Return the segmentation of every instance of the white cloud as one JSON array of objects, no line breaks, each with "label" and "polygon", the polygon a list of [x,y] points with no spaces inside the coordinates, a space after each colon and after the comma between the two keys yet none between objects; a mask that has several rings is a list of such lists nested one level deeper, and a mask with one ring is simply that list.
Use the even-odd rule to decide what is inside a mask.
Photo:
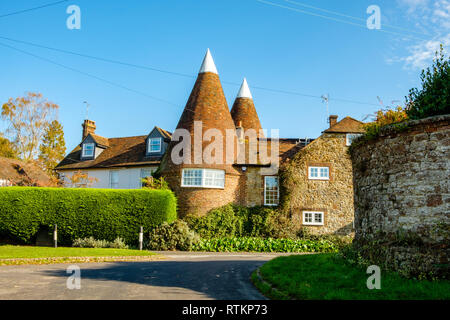
[{"label": "white cloud", "polygon": [[430,40],[416,40],[414,44],[406,47],[407,52],[407,56],[397,60],[404,62],[406,68],[423,69],[429,65],[434,57],[442,42],[446,51],[449,52],[450,48],[450,0],[436,0],[432,1],[424,0],[398,0],[398,4],[402,7],[407,9],[407,18],[415,23],[416,27],[427,32],[430,36]]}]

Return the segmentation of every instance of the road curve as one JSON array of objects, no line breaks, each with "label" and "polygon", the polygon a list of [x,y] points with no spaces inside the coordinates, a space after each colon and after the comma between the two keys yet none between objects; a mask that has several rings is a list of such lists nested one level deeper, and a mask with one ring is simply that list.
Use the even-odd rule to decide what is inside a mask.
[{"label": "road curve", "polygon": [[9,266],[0,266],[0,300],[17,299],[22,300],[34,299],[39,300],[86,300],[111,299],[128,300],[132,299],[157,300],[209,300],[213,299],[224,300],[252,300],[265,298],[254,288],[250,281],[250,274],[265,262],[282,254],[244,253],[207,253],[163,252],[165,258],[159,261],[139,262],[93,263],[78,264],[81,270],[81,289],[67,289],[67,280],[70,275],[66,271],[69,264],[41,265]]}]

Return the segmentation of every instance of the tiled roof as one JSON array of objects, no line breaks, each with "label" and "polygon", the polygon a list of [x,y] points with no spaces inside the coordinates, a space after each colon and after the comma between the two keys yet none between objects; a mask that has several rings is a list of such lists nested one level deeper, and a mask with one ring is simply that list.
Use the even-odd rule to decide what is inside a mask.
[{"label": "tiled roof", "polygon": [[363,133],[365,132],[362,126],[363,122],[357,120],[350,117],[347,117],[338,122],[330,128],[324,131],[326,133]]},{"label": "tiled roof", "polygon": [[[306,146],[305,139],[298,139],[280,138],[278,139],[279,155],[279,160],[280,164],[284,163],[290,160],[298,151],[302,149]],[[259,145],[251,147],[251,143],[247,140],[245,142],[245,162],[237,164],[240,166],[251,165],[267,165],[269,162],[262,162],[259,156],[261,153],[259,149]],[[271,138],[264,139],[263,137],[262,141],[267,141],[267,155],[270,159],[273,144]],[[257,159],[257,163],[251,163],[255,157]],[[312,142],[312,139],[308,139],[308,143]],[[260,142],[258,140],[258,145]]]},{"label": "tiled roof", "polygon": [[90,134],[94,140],[97,144],[104,147],[108,147],[109,146],[109,142],[108,138],[103,137],[92,133],[90,133]]},{"label": "tiled roof", "polygon": [[251,129],[256,130],[258,137],[265,138],[261,131],[262,127],[250,92],[245,78],[239,93],[235,101],[231,110],[231,114],[236,127],[241,126],[245,129],[243,130]]},{"label": "tiled roof", "polygon": [[[208,71],[199,73],[193,88],[177,126],[177,129],[184,129],[191,133],[191,164],[195,163],[194,154],[195,156],[194,147],[195,143],[194,126],[196,122],[201,121],[202,125],[202,137],[210,129],[214,129],[219,130],[222,134],[224,141],[223,145],[222,160],[223,165],[209,164],[203,166],[209,168],[222,169],[232,174],[238,174],[231,164],[226,164],[226,146],[225,139],[227,130],[231,130],[235,133],[235,126],[229,110],[228,106],[218,74]],[[165,173],[178,171],[178,168],[185,166],[185,164],[177,165],[172,162],[171,157],[167,157],[163,162],[162,169],[163,174]],[[167,153],[170,154],[174,147],[178,143],[172,142],[169,146]],[[207,140],[203,140],[203,150],[211,143]],[[191,165],[191,167],[196,167],[196,165]]]},{"label": "tiled roof", "polygon": [[146,140],[147,136],[136,136],[134,137],[110,138],[103,142],[108,144],[108,146],[95,160],[90,160],[80,161],[81,151],[81,145],[77,146],[56,168],[58,170],[100,168],[107,168],[144,165],[159,165],[161,157],[146,157]]},{"label": "tiled roof", "polygon": [[170,140],[171,140],[172,136],[172,133],[161,128],[157,127],[155,127],[165,139]]},{"label": "tiled roof", "polygon": [[10,181],[14,185],[25,185],[48,186],[52,186],[53,184],[50,178],[37,164],[30,162],[26,162],[19,160],[0,157],[0,180],[6,180]]}]

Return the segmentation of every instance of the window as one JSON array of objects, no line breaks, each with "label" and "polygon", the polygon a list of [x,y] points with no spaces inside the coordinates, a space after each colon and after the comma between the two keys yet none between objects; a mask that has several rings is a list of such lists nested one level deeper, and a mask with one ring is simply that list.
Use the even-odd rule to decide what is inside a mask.
[{"label": "window", "polygon": [[306,225],[324,225],[324,213],[322,212],[304,211],[303,214],[303,224]]},{"label": "window", "polygon": [[93,157],[94,155],[94,151],[95,147],[94,143],[84,143],[82,149],[82,156],[85,157]]},{"label": "window", "polygon": [[346,134],[346,146],[350,146],[352,144],[353,140],[361,136],[363,134]]},{"label": "window", "polygon": [[117,171],[110,171],[110,188],[115,189],[117,189],[119,186],[119,172]]},{"label": "window", "polygon": [[182,174],[182,184],[181,182],[182,187],[189,187],[212,188],[224,188],[225,182],[225,170],[203,169],[183,169]]},{"label": "window", "polygon": [[308,178],[312,180],[329,180],[329,167],[309,167],[308,170]]},{"label": "window", "polygon": [[265,177],[264,178],[264,204],[268,206],[277,206],[279,203],[279,194],[278,177],[274,176],[267,176]]},{"label": "window", "polygon": [[150,138],[148,141],[148,153],[157,153],[161,152],[161,148],[162,140],[161,138]]}]

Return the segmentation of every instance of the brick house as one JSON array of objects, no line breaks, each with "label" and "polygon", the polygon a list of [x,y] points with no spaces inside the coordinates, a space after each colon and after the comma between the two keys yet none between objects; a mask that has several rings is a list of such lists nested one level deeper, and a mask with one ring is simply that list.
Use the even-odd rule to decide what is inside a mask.
[{"label": "brick house", "polygon": [[[157,174],[165,177],[178,199],[179,215],[183,216],[189,213],[201,215],[214,208],[230,203],[235,203],[246,206],[264,205],[271,206],[283,205],[292,215],[299,225],[314,225],[316,232],[323,233],[339,232],[353,222],[353,199],[351,165],[347,152],[347,141],[361,132],[361,122],[348,117],[337,123],[337,116],[330,117],[330,127],[318,139],[283,139],[266,138],[247,81],[244,79],[230,112],[215,64],[208,49],[198,76],[175,131],[171,133],[156,127],[146,136],[118,138],[105,138],[95,134],[95,122],[88,120],[84,121],[82,142],[55,169],[64,177],[80,170],[99,180],[91,187],[100,188],[141,188],[140,178],[150,175],[157,170]],[[208,150],[214,161],[205,161],[203,157],[197,158],[199,149],[202,157]],[[288,187],[280,186],[279,172]],[[173,155],[184,157],[182,162],[176,160]],[[280,187],[287,195],[280,197]],[[189,140],[185,149],[179,147]],[[285,180],[287,171],[291,174]],[[214,136],[209,136],[212,131]]]}]

